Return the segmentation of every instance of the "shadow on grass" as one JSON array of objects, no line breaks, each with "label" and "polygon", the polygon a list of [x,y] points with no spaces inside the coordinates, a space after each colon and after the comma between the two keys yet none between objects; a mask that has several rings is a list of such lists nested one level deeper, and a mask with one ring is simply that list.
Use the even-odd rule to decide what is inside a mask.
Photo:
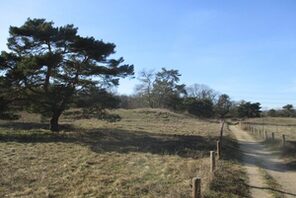
[{"label": "shadow on grass", "polygon": [[3,122],[5,123],[0,123],[0,127],[5,128],[7,128],[15,130],[24,130],[41,129],[49,129],[49,125],[47,124],[41,123],[25,122]]},{"label": "shadow on grass", "polygon": [[[12,131],[8,130],[5,132],[0,132],[0,142],[42,143],[55,142],[68,142],[80,144],[88,147],[93,151],[98,153],[111,152],[125,153],[132,152],[140,152],[165,155],[176,155],[188,158],[197,158],[209,155],[209,150],[214,150],[216,141],[214,137],[208,137],[188,135],[173,135],[153,133],[138,131],[134,131],[105,128],[101,128],[88,130],[82,129],[75,129],[69,125],[61,126],[66,130],[61,133],[54,133],[47,130],[41,130],[47,128],[47,126],[42,124],[28,123],[16,123],[14,122],[9,124],[0,124],[0,127],[10,129],[17,129]],[[28,129],[35,129],[36,130],[30,130]]]},{"label": "shadow on grass", "polygon": [[[2,122],[4,123],[0,123],[0,127],[2,128],[6,128],[16,130],[31,130],[35,129],[39,130],[42,129],[46,130],[49,129],[49,125],[48,123],[44,123],[28,122]],[[62,124],[61,126],[60,124],[60,129],[64,131],[70,131],[74,129],[72,125],[68,124]]]}]

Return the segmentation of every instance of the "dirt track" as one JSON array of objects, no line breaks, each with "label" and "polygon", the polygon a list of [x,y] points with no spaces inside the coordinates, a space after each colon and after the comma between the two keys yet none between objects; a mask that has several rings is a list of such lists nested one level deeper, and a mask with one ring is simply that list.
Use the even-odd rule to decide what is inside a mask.
[{"label": "dirt track", "polygon": [[[240,149],[243,153],[243,162],[248,174],[249,178],[249,184],[251,188],[251,193],[254,198],[259,198],[272,197],[270,191],[274,191],[279,193],[286,197],[296,197],[296,171],[289,170],[289,169],[279,157],[276,153],[270,151],[266,148],[258,141],[254,139],[251,135],[235,126],[230,126],[231,130],[239,142],[240,146]],[[261,172],[260,173],[260,168],[264,170],[274,178],[282,187],[282,189],[271,189],[265,184],[264,179]]]}]

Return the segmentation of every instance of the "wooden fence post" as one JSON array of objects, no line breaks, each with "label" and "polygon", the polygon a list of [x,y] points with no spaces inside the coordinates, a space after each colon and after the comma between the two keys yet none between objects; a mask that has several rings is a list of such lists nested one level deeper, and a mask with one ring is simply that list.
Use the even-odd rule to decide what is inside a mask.
[{"label": "wooden fence post", "polygon": [[217,142],[217,158],[220,159],[221,159],[221,144],[219,140]]},{"label": "wooden fence post", "polygon": [[224,119],[221,124],[220,133],[220,139],[219,137],[220,142],[222,142],[223,134],[224,127],[225,121]]},{"label": "wooden fence post", "polygon": [[284,148],[286,140],[285,138],[285,134],[282,134],[282,145]]},{"label": "wooden fence post", "polygon": [[273,131],[272,134],[272,141],[275,141],[275,135]]},{"label": "wooden fence post", "polygon": [[268,141],[268,135],[267,131],[264,131],[265,141]]},{"label": "wooden fence post", "polygon": [[201,179],[200,177],[196,177],[192,179],[192,198],[201,198]]},{"label": "wooden fence post", "polygon": [[215,152],[214,151],[210,151],[210,155],[211,167],[210,166],[211,170],[212,174],[215,170],[215,165],[216,167],[215,160]]}]

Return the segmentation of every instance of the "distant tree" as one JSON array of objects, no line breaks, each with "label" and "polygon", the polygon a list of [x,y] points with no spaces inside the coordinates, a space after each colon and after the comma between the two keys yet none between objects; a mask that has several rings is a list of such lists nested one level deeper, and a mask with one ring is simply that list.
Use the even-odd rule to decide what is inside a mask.
[{"label": "distant tree", "polygon": [[295,110],[292,104],[288,104],[282,107],[283,111],[283,115],[286,117],[291,117],[295,116]]},{"label": "distant tree", "polygon": [[72,25],[67,25],[60,27],[54,27],[54,22],[49,22],[44,19],[29,19],[20,27],[10,27],[9,33],[8,44],[9,52],[2,52],[0,56],[1,63],[0,68],[0,72],[1,76],[12,81],[22,89],[22,96],[28,103],[32,111],[51,117],[50,124],[51,131],[59,131],[58,121],[60,116],[70,105],[73,101],[73,96],[79,92],[89,90],[89,87],[101,85],[109,86],[118,85],[119,77],[125,77],[133,74],[133,65],[122,65],[124,58],[114,59],[107,58],[111,55],[115,53],[115,45],[111,43],[106,43],[101,40],[97,40],[92,37],[82,37],[77,34],[77,29]]},{"label": "distant tree", "polygon": [[[18,104],[15,102],[19,102],[16,99],[18,94],[17,92],[17,88],[7,80],[3,77],[0,77],[0,119],[15,119],[19,117],[15,114],[14,113],[17,108]],[[1,64],[1,59],[0,61],[0,66]]]},{"label": "distant tree", "polygon": [[178,70],[168,70],[164,68],[163,67],[161,71],[156,73],[155,80],[153,83],[152,95],[156,107],[165,108],[169,108],[174,110],[178,108],[182,103],[182,95],[186,95],[185,85],[183,84],[178,84],[178,83],[180,79],[179,78],[181,75]]},{"label": "distant tree", "polygon": [[259,103],[243,102],[238,106],[238,113],[239,117],[245,117],[249,118],[254,117],[260,117],[260,113],[261,113],[260,109],[261,109],[260,105],[262,104]]},{"label": "distant tree", "polygon": [[7,97],[9,93],[9,88],[6,86],[3,78],[0,78],[0,117],[4,117],[3,116],[9,109],[9,104],[10,102],[8,97]]},{"label": "distant tree", "polygon": [[208,98],[200,99],[192,97],[188,97],[184,99],[184,104],[186,108],[189,113],[197,116],[200,117],[208,118],[213,116],[214,113],[213,109],[213,105],[212,101]]},{"label": "distant tree", "polygon": [[219,96],[216,106],[215,111],[216,109],[216,114],[221,118],[225,118],[225,116],[229,113],[231,105],[232,105],[232,101],[231,103],[230,98],[227,94],[223,94]]},{"label": "distant tree", "polygon": [[267,116],[274,117],[278,116],[278,112],[274,109],[270,109],[267,113]]},{"label": "distant tree", "polygon": [[120,102],[119,103],[119,108],[130,109],[140,108],[144,108],[148,106],[147,105],[146,103],[143,103],[142,96],[137,94],[133,95],[119,95],[118,97]]},{"label": "distant tree", "polygon": [[82,108],[85,116],[89,116],[96,115],[97,117],[101,116],[105,113],[105,109],[111,109],[118,108],[120,103],[120,98],[109,92],[104,89],[93,86],[78,93],[76,97],[75,98],[74,102],[76,105],[76,107]]},{"label": "distant tree", "polygon": [[126,95],[119,95],[119,102],[120,100],[119,104],[119,108],[129,109],[130,108],[129,103],[130,96]]},{"label": "distant tree", "polygon": [[187,95],[189,97],[191,97],[199,99],[209,99],[214,103],[216,100],[216,96],[217,98],[218,94],[217,92],[206,85],[200,84],[193,84],[193,85],[186,87]]},{"label": "distant tree", "polygon": [[154,79],[155,75],[153,71],[154,70],[146,71],[144,70],[139,73],[138,81],[139,79],[140,83],[140,84],[136,86],[136,90],[138,94],[142,99],[146,103],[147,103],[150,108],[152,108],[154,107],[153,103],[153,99],[152,92]]},{"label": "distant tree", "polygon": [[229,109],[229,111],[226,117],[237,118],[239,117],[238,112],[238,107],[240,103],[236,101],[231,101],[231,105]]}]

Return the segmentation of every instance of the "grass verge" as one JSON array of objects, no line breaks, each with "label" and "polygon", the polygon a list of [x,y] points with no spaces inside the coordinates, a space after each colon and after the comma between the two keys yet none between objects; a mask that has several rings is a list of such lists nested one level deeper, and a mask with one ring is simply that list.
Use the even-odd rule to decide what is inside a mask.
[{"label": "grass verge", "polygon": [[222,161],[218,163],[219,169],[215,171],[213,179],[210,183],[209,188],[209,190],[205,193],[204,197],[207,198],[233,198],[250,197],[250,195],[249,190],[246,184],[247,178],[245,171],[242,168],[239,164],[235,162]]}]

